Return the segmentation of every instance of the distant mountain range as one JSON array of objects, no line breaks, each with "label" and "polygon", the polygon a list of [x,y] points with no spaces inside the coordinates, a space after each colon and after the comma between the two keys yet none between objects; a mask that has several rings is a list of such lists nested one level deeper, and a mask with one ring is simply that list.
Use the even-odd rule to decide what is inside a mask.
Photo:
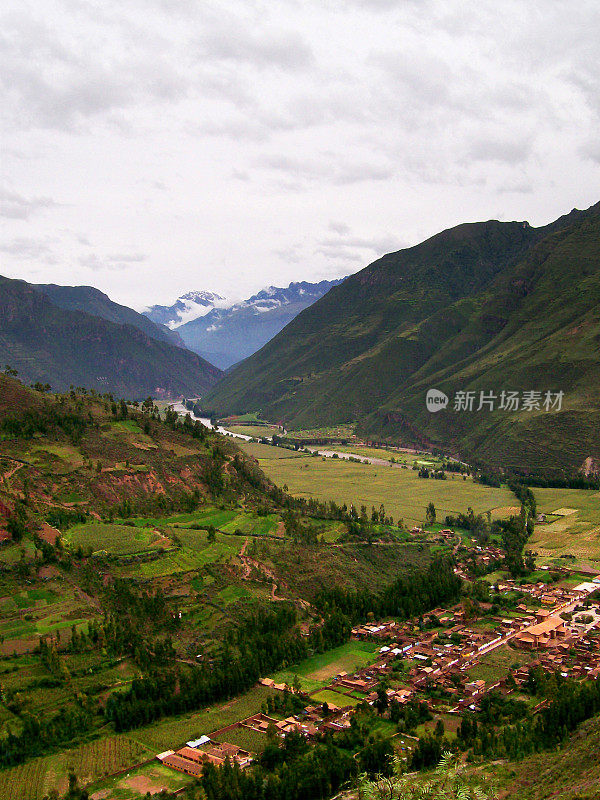
[{"label": "distant mountain range", "polygon": [[164,325],[173,330],[184,324],[207,314],[215,307],[227,307],[232,304],[219,294],[207,291],[190,291],[177,299],[171,306],[157,305],[152,306],[143,312],[147,317],[155,323]]},{"label": "distant mountain range", "polygon": [[[357,422],[357,432],[375,440],[442,448],[493,468],[506,468],[514,472],[598,469],[600,452],[600,208],[599,203],[586,211],[575,210],[550,225],[535,229],[526,222],[486,222],[460,225],[437,235],[419,245],[384,256],[339,285],[299,315],[268,344],[229,373],[203,399],[220,414],[256,410],[291,429],[345,422]],[[525,392],[564,392],[561,409],[523,408]],[[426,410],[426,392],[432,387],[445,393],[450,399],[446,408],[434,414]],[[502,390],[520,393],[519,411],[499,410]],[[454,410],[457,392],[474,392],[474,411]],[[477,412],[481,391],[497,395],[493,412],[487,404]]]},{"label": "distant mountain range", "polygon": [[285,327],[299,313],[310,306],[344,279],[316,283],[296,282],[285,288],[269,287],[241,302],[231,303],[220,295],[205,291],[190,292],[182,296],[171,306],[154,306],[144,312],[149,319],[156,323],[162,323],[177,332],[187,347],[221,368],[226,369],[254,353]]},{"label": "distant mountain range", "polygon": [[139,398],[149,396],[170,398],[202,393],[219,378],[220,370],[178,344],[180,340],[168,329],[154,324],[141,314],[112,302],[106,295],[90,287],[63,287],[52,285],[34,286],[22,281],[0,277],[0,363],[18,370],[20,378],[26,382],[49,383],[55,390],[63,391],[73,384],[131,398]]}]

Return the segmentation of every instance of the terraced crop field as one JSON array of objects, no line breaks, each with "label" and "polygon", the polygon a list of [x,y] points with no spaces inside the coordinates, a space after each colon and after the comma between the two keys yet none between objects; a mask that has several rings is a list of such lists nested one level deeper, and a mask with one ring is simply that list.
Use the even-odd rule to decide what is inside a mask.
[{"label": "terraced crop field", "polygon": [[374,661],[380,645],[367,642],[352,641],[321,654],[316,654],[289,670],[283,670],[272,676],[275,682],[292,684],[297,674],[303,689],[310,691],[326,686],[330,683],[331,679],[343,671],[350,673]]},{"label": "terraced crop field", "polygon": [[135,574],[144,577],[152,577],[171,574],[199,569],[207,564],[227,559],[238,554],[244,542],[244,537],[217,534],[217,540],[213,543],[209,543],[206,530],[177,529],[173,533],[181,543],[181,547],[174,549],[154,560],[128,566],[125,570],[125,574]]},{"label": "terraced crop field", "polygon": [[36,759],[3,772],[0,784],[0,800],[38,800],[55,788],[62,794],[67,789],[68,770],[72,767],[79,778],[82,784],[99,779],[109,774],[152,757],[153,753],[129,736],[110,736],[58,754]]},{"label": "terraced crop field", "polygon": [[276,532],[280,519],[279,515],[273,514],[263,517],[250,511],[246,512],[239,509],[222,509],[212,507],[198,511],[177,514],[161,518],[137,518],[130,521],[138,528],[157,527],[161,529],[166,525],[189,528],[197,525],[203,528],[211,526],[227,533],[234,533],[239,530],[245,535],[271,535]]},{"label": "terraced crop field", "polygon": [[262,704],[272,692],[264,686],[258,686],[226,703],[174,719],[168,719],[137,730],[134,735],[136,740],[156,753],[160,753],[166,749],[176,749],[192,738],[197,738],[202,735],[210,733],[259,712]]},{"label": "terraced crop field", "polygon": [[545,524],[537,524],[533,536],[527,544],[544,559],[553,559],[565,555],[574,555],[577,563],[589,564],[598,567],[600,560],[600,492],[592,490],[534,488],[534,493],[536,498],[538,511],[550,515],[550,521]]},{"label": "terraced crop field", "polygon": [[164,541],[163,537],[156,533],[149,527],[142,528],[125,525],[91,522],[70,528],[63,537],[71,549],[82,547],[84,551],[89,548],[94,552],[103,550],[116,555],[125,555],[142,552],[161,546]]},{"label": "terraced crop field", "polygon": [[15,589],[12,593],[0,599],[0,636],[4,638],[0,644],[0,652],[4,655],[10,655],[14,652],[20,653],[33,650],[37,644],[38,637],[54,631],[69,629],[75,626],[79,629],[87,625],[89,619],[95,615],[96,611],[86,600],[75,595],[69,587],[61,582],[54,581],[51,586],[28,589]]},{"label": "terraced crop field", "polygon": [[257,754],[261,754],[266,747],[268,742],[266,734],[244,727],[238,727],[216,737],[215,740],[221,742],[227,742],[238,746]]}]

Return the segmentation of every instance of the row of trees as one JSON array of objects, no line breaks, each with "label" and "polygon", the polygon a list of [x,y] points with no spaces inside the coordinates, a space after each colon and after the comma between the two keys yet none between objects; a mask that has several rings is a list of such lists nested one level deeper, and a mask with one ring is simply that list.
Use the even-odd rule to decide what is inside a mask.
[{"label": "row of trees", "polygon": [[358,771],[357,764],[350,753],[336,746],[331,737],[311,747],[301,734],[287,736],[281,746],[271,745],[262,756],[261,763],[252,769],[243,771],[226,761],[224,766],[217,768],[208,763],[204,768],[201,783],[207,800],[323,800],[332,796],[355,780]]},{"label": "row of trees", "polygon": [[135,679],[127,692],[112,695],[107,702],[105,717],[113,723],[117,731],[132,729],[163,717],[203,707],[211,703],[238,695],[256,683],[260,677],[299,662],[313,652],[332,648],[347,640],[350,630],[350,621],[336,610],[325,616],[324,622],[312,628],[308,637],[301,636],[295,606],[284,602],[255,609],[244,618],[237,627],[227,632],[222,652],[211,664],[201,664],[191,670],[165,666],[161,669],[149,668],[147,676]]},{"label": "row of trees", "polygon": [[479,714],[476,718],[464,720],[458,732],[459,741],[464,748],[469,747],[475,756],[518,759],[533,753],[554,748],[562,742],[579,724],[600,712],[600,681],[581,682],[563,678],[558,674],[545,677],[543,684],[546,689],[550,689],[553,696],[548,705],[533,717],[526,715],[526,709],[520,706],[507,709],[508,715],[517,721],[497,727],[502,718],[491,709],[491,714]]},{"label": "row of trees", "polygon": [[339,587],[321,591],[316,600],[317,607],[325,610],[338,609],[354,623],[366,620],[371,613],[377,618],[392,616],[405,619],[423,614],[438,606],[457,602],[460,597],[462,580],[454,574],[452,559],[444,558],[432,562],[427,569],[398,579],[380,593],[374,593],[366,590],[352,591]]}]

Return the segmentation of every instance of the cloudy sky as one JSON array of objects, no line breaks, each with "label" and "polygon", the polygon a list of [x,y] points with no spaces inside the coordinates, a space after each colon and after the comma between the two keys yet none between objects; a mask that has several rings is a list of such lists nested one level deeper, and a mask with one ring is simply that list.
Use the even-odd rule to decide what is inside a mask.
[{"label": "cloudy sky", "polygon": [[461,221],[495,218],[544,224],[575,207],[584,208],[600,200],[600,4],[595,0],[475,0],[280,0],[276,2],[188,0],[4,0],[0,26],[0,84],[2,88],[2,157],[0,193],[0,273],[33,281],[96,285],[117,300],[135,307],[172,300],[187,289],[211,289],[240,299],[265,285],[337,277],[355,271],[385,252],[412,244]]}]

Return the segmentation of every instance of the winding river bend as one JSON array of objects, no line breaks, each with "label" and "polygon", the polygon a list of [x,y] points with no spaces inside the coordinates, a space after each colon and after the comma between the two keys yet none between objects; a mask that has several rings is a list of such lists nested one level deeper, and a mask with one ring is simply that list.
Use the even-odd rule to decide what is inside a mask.
[{"label": "winding river bend", "polygon": [[[395,466],[400,467],[400,465],[392,464],[387,460],[350,453],[332,450],[325,450],[312,446],[308,446],[304,449],[313,452],[317,452],[324,457],[329,458],[335,457],[346,460],[359,460],[360,462],[383,466]],[[205,417],[197,417],[194,413],[190,411],[180,402],[173,404],[174,410],[181,415],[190,414],[191,418],[198,421],[206,427],[213,429],[210,419]],[[217,429],[220,433],[247,441],[251,441],[253,437],[233,432],[219,425]]]}]

